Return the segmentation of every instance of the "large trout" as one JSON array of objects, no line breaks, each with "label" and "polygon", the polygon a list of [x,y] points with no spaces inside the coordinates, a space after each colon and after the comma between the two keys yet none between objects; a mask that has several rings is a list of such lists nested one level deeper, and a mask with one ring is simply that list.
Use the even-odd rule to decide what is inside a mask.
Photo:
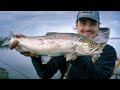
[{"label": "large trout", "polygon": [[[52,32],[45,34],[47,35],[41,36],[23,36],[19,38],[15,37],[15,36],[10,30],[9,35],[10,38],[11,36],[10,42],[8,44],[10,49],[14,49],[14,47],[17,51],[22,52],[28,51],[37,54],[35,55],[51,56],[51,57],[63,55],[65,52],[67,55],[66,61],[71,60],[75,55],[79,56],[84,55],[96,55],[102,53],[102,51],[105,45],[99,44],[91,39],[83,35],[72,33],[62,33]],[[3,43],[3,45],[7,44],[5,43],[7,42]]]}]

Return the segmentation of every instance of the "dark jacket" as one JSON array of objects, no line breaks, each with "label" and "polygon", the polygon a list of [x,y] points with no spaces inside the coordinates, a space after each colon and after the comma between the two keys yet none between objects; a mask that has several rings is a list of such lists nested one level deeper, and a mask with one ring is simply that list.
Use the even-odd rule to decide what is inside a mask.
[{"label": "dark jacket", "polygon": [[[100,56],[94,64],[91,59],[93,58],[90,56],[82,56],[76,57],[78,58],[74,61],[70,61],[71,65],[72,65],[68,74],[68,78],[66,79],[109,79],[113,73],[113,71],[115,64],[116,58],[117,58],[115,49],[111,46],[110,45],[106,45],[104,49],[103,50],[103,54],[102,52]],[[41,59],[41,57],[37,58],[36,57],[32,57],[32,61],[33,65],[35,68],[39,77],[43,79],[50,79],[58,70],[59,68],[62,74],[61,77],[63,77],[66,71],[66,68],[68,64],[66,63],[68,63],[64,57],[65,56],[59,56],[57,57],[50,58],[52,59],[46,64],[42,64]]]}]

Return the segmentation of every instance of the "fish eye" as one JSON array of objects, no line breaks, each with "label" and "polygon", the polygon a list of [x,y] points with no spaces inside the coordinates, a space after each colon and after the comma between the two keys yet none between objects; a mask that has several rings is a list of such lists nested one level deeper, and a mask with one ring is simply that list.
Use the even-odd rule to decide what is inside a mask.
[{"label": "fish eye", "polygon": [[89,46],[91,49],[94,45],[95,44],[90,44]]}]

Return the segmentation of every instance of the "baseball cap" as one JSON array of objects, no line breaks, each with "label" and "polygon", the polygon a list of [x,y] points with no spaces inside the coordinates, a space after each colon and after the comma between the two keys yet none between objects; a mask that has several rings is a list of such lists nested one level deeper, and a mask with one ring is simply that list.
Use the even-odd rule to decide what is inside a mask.
[{"label": "baseball cap", "polygon": [[77,20],[81,18],[86,18],[84,17],[89,18],[90,18],[98,22],[100,22],[99,13],[98,11],[78,11]]}]

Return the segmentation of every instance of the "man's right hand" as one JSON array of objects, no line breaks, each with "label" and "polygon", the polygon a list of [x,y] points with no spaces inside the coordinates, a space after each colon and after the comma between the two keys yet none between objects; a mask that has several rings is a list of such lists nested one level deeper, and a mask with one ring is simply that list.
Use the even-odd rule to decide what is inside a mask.
[{"label": "man's right hand", "polygon": [[16,34],[15,37],[18,38],[25,37],[25,35],[21,34]]},{"label": "man's right hand", "polygon": [[[32,52],[24,51],[26,52],[20,52],[20,54],[21,54],[28,57],[37,57],[39,56],[34,53],[30,53]],[[18,38],[25,37],[25,35],[21,34],[16,34],[16,36],[14,37]]]}]

